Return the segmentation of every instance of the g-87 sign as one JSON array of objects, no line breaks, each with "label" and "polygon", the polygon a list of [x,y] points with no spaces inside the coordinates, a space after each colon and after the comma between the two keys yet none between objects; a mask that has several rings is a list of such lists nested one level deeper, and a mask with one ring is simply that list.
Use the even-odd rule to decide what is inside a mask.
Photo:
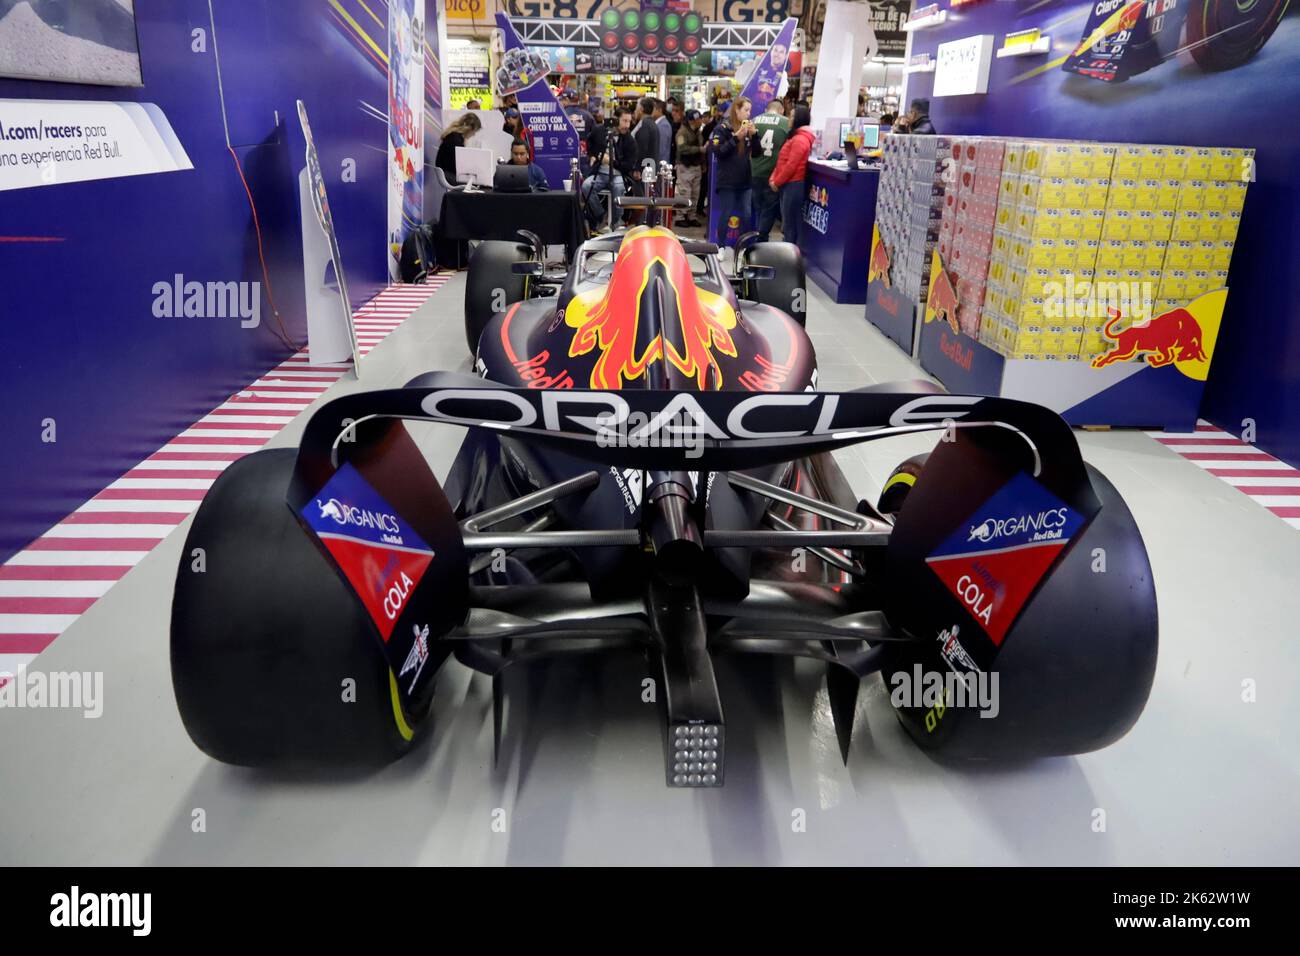
[{"label": "g-87 sign", "polygon": [[[805,0],[712,0],[711,11],[707,2],[694,4],[695,10],[709,21],[727,23],[778,23],[791,16],[800,16]],[[511,17],[598,20],[605,10],[640,9],[637,0],[506,0],[504,6]]]}]

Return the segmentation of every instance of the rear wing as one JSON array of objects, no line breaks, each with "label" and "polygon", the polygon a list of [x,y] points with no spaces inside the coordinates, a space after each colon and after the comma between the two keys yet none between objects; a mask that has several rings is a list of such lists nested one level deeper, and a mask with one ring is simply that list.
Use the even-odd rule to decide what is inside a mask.
[{"label": "rear wing", "polygon": [[511,388],[453,373],[434,373],[420,377],[421,386],[354,393],[332,400],[315,412],[304,431],[289,495],[295,508],[310,498],[348,460],[382,440],[387,431],[367,423],[389,419],[432,421],[484,430],[557,449],[603,465],[657,470],[734,471],[773,465],[875,439],[921,431],[946,430],[1020,437],[1024,445],[1026,470],[1065,501],[1087,512],[1098,506],[1072,430],[1055,412],[1034,404],[992,397],[864,390],[845,392],[679,392],[637,389],[617,391]]}]

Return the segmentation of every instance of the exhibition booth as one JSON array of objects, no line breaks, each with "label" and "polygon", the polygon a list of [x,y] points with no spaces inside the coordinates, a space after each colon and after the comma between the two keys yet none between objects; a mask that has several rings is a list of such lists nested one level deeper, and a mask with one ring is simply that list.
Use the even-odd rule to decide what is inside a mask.
[{"label": "exhibition booth", "polygon": [[[1300,90],[1300,16],[1286,2],[890,0],[0,0],[0,387],[5,409],[0,495],[0,862],[62,866],[486,865],[1294,866],[1300,841],[1289,803],[1300,747],[1289,727],[1300,652],[1288,637],[1300,600],[1289,580],[1300,559],[1300,129],[1287,112]],[[12,921],[89,928],[149,920],[113,883],[75,874]],[[1101,921],[1145,908],[1114,893],[1078,903]]]}]

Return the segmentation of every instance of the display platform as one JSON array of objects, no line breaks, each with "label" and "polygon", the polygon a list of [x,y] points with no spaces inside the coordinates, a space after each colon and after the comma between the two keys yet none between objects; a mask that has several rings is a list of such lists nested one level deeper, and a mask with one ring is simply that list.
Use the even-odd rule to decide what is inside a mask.
[{"label": "display platform", "polygon": [[867,259],[874,220],[880,169],[851,170],[817,161],[808,161],[806,181],[809,185],[799,243],[804,255],[807,274],[838,303],[865,303],[867,292]]}]

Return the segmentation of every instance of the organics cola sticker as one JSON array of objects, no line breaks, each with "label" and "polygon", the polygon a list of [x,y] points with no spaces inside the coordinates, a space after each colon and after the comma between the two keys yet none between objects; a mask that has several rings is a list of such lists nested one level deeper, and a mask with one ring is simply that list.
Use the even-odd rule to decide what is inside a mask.
[{"label": "organics cola sticker", "polygon": [[435,557],[434,551],[350,464],[344,464],[308,504],[301,510],[301,516],[332,556],[359,597],[387,644],[404,607]]},{"label": "organics cola sticker", "polygon": [[965,607],[999,648],[1014,620],[1045,573],[1086,520],[1027,474],[1020,473],[991,497],[964,522],[926,560],[931,569]]},{"label": "organics cola sticker", "polygon": [[0,191],[192,169],[192,163],[161,109],[151,103],[30,100],[0,99]]}]

